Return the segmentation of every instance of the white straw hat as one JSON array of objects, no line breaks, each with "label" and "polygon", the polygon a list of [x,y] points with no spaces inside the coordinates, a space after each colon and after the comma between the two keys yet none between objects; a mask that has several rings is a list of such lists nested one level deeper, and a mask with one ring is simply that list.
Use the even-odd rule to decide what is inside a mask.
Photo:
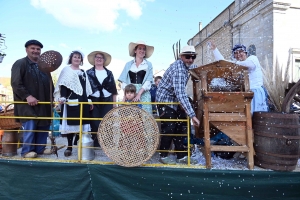
[{"label": "white straw hat", "polygon": [[147,46],[146,47],[145,59],[146,58],[152,57],[150,56],[152,55],[154,51],[154,47],[152,46],[146,45],[147,44],[143,41],[138,41],[135,43],[131,42],[129,45],[129,55],[132,57],[136,56],[135,55],[135,47],[139,45],[143,45]]},{"label": "white straw hat", "polygon": [[181,51],[180,55],[189,54],[193,54],[197,55],[197,52],[196,54],[194,46],[191,46],[187,45],[189,46],[184,46]]},{"label": "white straw hat", "polygon": [[95,64],[95,55],[98,54],[102,54],[105,58],[105,63],[102,65],[107,66],[110,64],[111,60],[111,55],[105,52],[101,51],[94,51],[90,53],[87,58],[88,58],[89,63],[94,66]]}]

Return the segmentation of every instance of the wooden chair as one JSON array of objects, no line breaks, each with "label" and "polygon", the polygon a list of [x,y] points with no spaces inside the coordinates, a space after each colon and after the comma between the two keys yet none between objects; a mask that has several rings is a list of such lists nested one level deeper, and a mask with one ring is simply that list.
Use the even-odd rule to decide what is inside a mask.
[{"label": "wooden chair", "polygon": [[[203,119],[203,124],[205,144],[205,148],[206,168],[211,168],[211,151],[236,152],[242,152],[247,153],[248,167],[252,170],[254,165],[253,156],[254,152],[253,147],[253,138],[251,114],[250,107],[253,96],[253,92],[250,92],[248,72],[246,67],[225,61],[217,61],[191,70],[194,84],[194,101],[197,105],[196,110],[196,114],[199,119]],[[210,126],[213,125],[229,137],[239,145],[237,146],[210,145]],[[229,84],[225,87],[213,88],[211,83],[214,78],[223,78]]]}]

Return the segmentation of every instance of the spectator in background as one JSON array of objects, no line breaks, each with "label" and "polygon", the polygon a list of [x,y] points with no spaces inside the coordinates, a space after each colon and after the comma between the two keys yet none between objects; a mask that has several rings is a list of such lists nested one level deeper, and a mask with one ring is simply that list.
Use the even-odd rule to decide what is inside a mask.
[{"label": "spectator in background", "polygon": [[[154,84],[152,84],[150,90],[151,98],[151,102],[155,102],[157,87],[160,82],[162,78],[161,76],[156,76],[154,80]],[[153,114],[157,114],[157,107],[156,105],[152,105],[152,108]]]}]

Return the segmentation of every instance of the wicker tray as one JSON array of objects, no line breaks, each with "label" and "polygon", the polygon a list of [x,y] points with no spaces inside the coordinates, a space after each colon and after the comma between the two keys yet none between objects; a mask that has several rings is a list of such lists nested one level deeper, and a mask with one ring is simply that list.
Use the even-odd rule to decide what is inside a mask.
[{"label": "wicker tray", "polygon": [[152,115],[141,109],[136,106],[121,106],[113,109],[104,116],[103,120],[100,125],[97,134],[98,140],[102,148],[108,157],[113,160],[116,164],[127,167],[133,167],[141,165],[152,157],[156,150],[159,144],[159,130],[156,122]]},{"label": "wicker tray", "polygon": [[[23,125],[20,124],[22,123],[16,122],[14,118],[1,118],[0,121],[0,129],[3,130],[7,130],[12,129],[19,128]],[[9,106],[13,104],[10,104],[6,106],[4,110],[4,113],[0,113],[0,116],[10,116],[8,117],[14,116],[14,109],[9,109],[8,111]]]}]

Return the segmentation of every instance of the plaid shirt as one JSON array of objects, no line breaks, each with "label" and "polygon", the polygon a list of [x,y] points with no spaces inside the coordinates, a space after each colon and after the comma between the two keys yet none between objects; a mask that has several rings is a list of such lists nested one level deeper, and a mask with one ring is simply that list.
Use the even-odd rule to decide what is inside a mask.
[{"label": "plaid shirt", "polygon": [[[189,101],[188,97],[186,93],[186,85],[189,77],[188,70],[197,67],[196,65],[191,65],[188,69],[185,65],[181,59],[180,59],[171,64],[170,66],[166,71],[163,76],[163,77],[158,86],[158,88],[156,94],[156,102],[180,102],[180,103],[189,117],[193,117],[196,116],[194,111]],[[175,110],[177,110],[177,105],[167,105]]]}]

